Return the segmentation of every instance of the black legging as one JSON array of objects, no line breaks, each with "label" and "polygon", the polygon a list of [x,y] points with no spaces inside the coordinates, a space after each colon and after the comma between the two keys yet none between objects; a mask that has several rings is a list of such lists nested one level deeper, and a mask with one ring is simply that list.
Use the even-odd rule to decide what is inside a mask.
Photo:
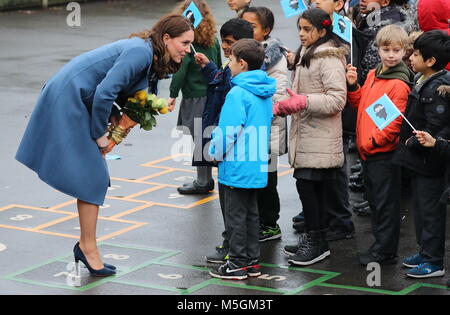
[{"label": "black legging", "polygon": [[302,179],[297,179],[296,184],[297,190],[303,207],[303,211],[305,218],[305,224],[307,232],[312,231],[318,231],[327,229],[327,216],[325,204],[325,188],[328,182],[324,181],[314,181]]}]

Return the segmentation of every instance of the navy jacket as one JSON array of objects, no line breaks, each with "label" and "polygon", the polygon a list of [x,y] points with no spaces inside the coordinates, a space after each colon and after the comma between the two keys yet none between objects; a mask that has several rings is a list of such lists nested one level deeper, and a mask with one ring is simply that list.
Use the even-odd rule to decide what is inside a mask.
[{"label": "navy jacket", "polygon": [[[207,99],[202,118],[202,133],[203,135],[201,143],[202,147],[202,152],[206,152],[208,151],[203,149],[207,146],[211,139],[212,130],[218,125],[221,110],[227,95],[231,88],[231,71],[227,64],[224,69],[219,69],[215,63],[211,62],[201,70],[208,84],[207,95]],[[195,156],[192,165],[195,166],[215,166],[211,161],[209,157],[202,154],[201,160],[197,160]]]},{"label": "navy jacket", "polygon": [[[450,139],[450,72],[443,70],[413,88],[409,96],[406,108],[405,115],[412,125],[418,130],[426,131],[436,138],[441,137],[445,139]],[[394,163],[398,164],[414,172],[425,176],[438,177],[443,177],[446,165],[446,161],[435,154],[431,148],[427,148],[422,146],[415,137],[412,128],[408,125],[406,121],[403,121],[400,133],[400,142],[394,157]]]}]

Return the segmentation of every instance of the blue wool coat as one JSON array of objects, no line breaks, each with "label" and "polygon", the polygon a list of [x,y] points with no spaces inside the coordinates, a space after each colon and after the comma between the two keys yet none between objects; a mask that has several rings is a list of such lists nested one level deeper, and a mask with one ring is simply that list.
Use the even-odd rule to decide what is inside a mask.
[{"label": "blue wool coat", "polygon": [[147,89],[153,55],[152,42],[137,38],[118,41],[85,53],[73,59],[49,80],[42,90],[17,152],[16,159],[37,173],[39,178],[54,188],[77,199],[97,205],[103,204],[110,181],[106,162],[99,151],[96,140],[105,134],[113,104],[119,97],[133,96],[136,91]]}]

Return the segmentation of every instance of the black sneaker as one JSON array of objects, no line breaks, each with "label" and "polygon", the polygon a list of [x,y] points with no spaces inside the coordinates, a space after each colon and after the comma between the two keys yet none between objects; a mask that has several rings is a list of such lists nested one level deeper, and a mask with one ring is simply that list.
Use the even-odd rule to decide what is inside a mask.
[{"label": "black sneaker", "polygon": [[380,264],[381,265],[393,265],[397,264],[398,258],[398,256],[394,255],[383,255],[371,252],[364,252],[359,254],[359,260],[360,264],[365,266],[372,262],[376,262]]},{"label": "black sneaker", "polygon": [[294,223],[299,222],[303,222],[305,221],[304,214],[302,211],[301,213],[300,213],[292,218],[292,220]]},{"label": "black sneaker", "polygon": [[305,221],[298,221],[300,222],[295,222],[293,225],[293,229],[297,231],[295,232],[304,233],[306,230],[306,226]]},{"label": "black sneaker", "polygon": [[183,195],[192,194],[207,194],[211,193],[212,190],[214,190],[214,186],[215,184],[213,179],[212,179],[204,186],[200,186],[195,179],[192,183],[186,185],[186,184],[182,186],[177,188],[178,193]]},{"label": "black sneaker", "polygon": [[275,227],[271,227],[262,225],[260,227],[260,232],[259,241],[262,242],[270,240],[280,239],[282,235],[281,230],[278,224],[277,223]]},{"label": "black sneaker", "polygon": [[306,232],[306,236],[303,241],[299,246],[298,251],[288,261],[288,263],[295,265],[305,266],[313,264],[318,262],[324,259],[330,255],[330,250],[329,250],[327,241],[325,239],[325,233],[317,231]]},{"label": "black sneaker", "polygon": [[226,262],[229,258],[228,256],[229,248],[225,247],[222,244],[221,246],[217,246],[215,249],[215,253],[211,255],[205,256],[207,262],[214,263],[218,263],[222,264]]},{"label": "black sneaker", "polygon": [[234,263],[230,261],[227,261],[226,263],[222,265],[216,270],[211,270],[209,273],[212,277],[217,278],[231,280],[242,280],[247,279],[248,275],[247,269],[248,267],[247,266],[241,267]]},{"label": "black sneaker", "polygon": [[370,206],[366,206],[368,207],[360,208],[355,208],[354,207],[353,212],[359,216],[370,216],[372,213]]},{"label": "black sneaker", "polygon": [[326,240],[329,241],[335,241],[354,238],[355,234],[355,233],[354,229],[353,231],[328,231],[326,236]]},{"label": "black sneaker", "polygon": [[294,256],[298,250],[300,245],[303,241],[303,238],[306,237],[306,233],[301,233],[299,237],[299,240],[297,244],[295,245],[286,245],[283,250],[284,254],[285,254],[288,256]]},{"label": "black sneaker", "polygon": [[261,268],[258,261],[256,260],[248,264],[245,268],[249,277],[257,277],[261,275]]}]

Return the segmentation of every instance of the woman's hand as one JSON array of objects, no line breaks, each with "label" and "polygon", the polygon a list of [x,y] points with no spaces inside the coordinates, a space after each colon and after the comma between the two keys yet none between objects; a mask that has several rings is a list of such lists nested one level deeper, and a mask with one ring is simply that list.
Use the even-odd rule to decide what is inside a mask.
[{"label": "woman's hand", "polygon": [[416,135],[416,137],[420,144],[425,147],[434,147],[436,142],[436,139],[431,136],[428,132],[422,131],[414,131],[414,132]]},{"label": "woman's hand", "polygon": [[113,127],[114,127],[118,126],[121,118],[121,115],[114,115],[110,117],[110,122]]},{"label": "woman's hand", "polygon": [[346,73],[347,84],[350,86],[356,85],[357,83],[358,76],[357,75],[357,68],[352,66],[351,64],[348,64],[346,67],[347,72]]},{"label": "woman's hand", "polygon": [[168,108],[171,113],[175,108],[176,104],[176,98],[169,98],[168,101]]},{"label": "woman's hand", "polygon": [[109,144],[108,133],[104,133],[106,134],[96,140],[97,146],[98,146],[101,153],[102,153],[103,157],[108,153],[108,146]]}]

